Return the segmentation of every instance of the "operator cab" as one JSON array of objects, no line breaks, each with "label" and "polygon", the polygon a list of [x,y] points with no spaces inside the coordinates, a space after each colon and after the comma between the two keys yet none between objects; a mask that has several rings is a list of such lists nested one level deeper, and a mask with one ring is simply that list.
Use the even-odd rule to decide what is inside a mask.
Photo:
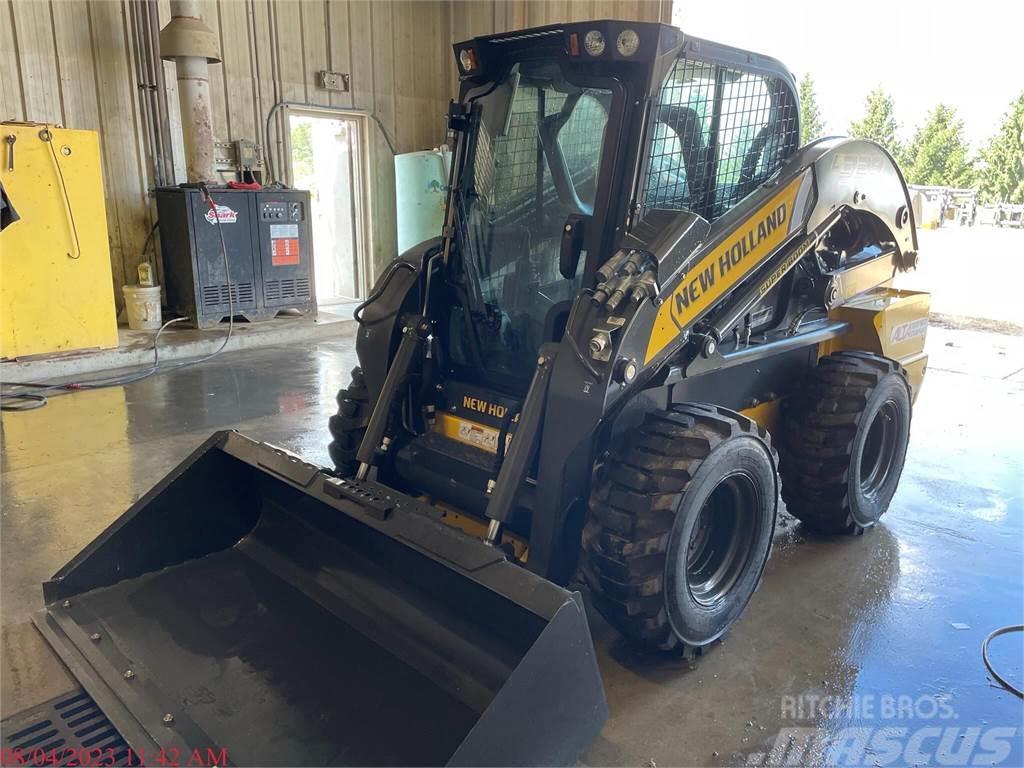
[{"label": "operator cab", "polygon": [[458,136],[449,211],[451,236],[446,268],[437,270],[428,303],[445,308],[432,317],[436,330],[432,414],[395,456],[397,473],[423,492],[471,511],[482,512],[512,434],[543,343],[561,343],[574,312],[588,311],[596,272],[649,213],[687,211],[711,223],[766,180],[796,148],[793,79],[773,61],[757,57],[752,70],[748,53],[683,36],[679,29],[661,24],[599,21],[553,26],[468,41],[453,46],[461,75],[460,99],[450,107],[450,126]]}]

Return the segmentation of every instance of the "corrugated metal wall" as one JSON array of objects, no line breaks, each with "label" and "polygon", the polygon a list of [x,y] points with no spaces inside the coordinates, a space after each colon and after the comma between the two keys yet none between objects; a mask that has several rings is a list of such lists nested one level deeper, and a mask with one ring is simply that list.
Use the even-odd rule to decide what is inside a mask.
[{"label": "corrugated metal wall", "polygon": [[[443,141],[445,104],[455,90],[455,72],[450,43],[480,34],[571,20],[608,17],[654,21],[671,18],[670,0],[406,0],[205,0],[203,19],[219,35],[224,63],[210,66],[216,139],[252,139],[268,147],[263,125],[269,108],[282,99],[374,112],[401,152],[432,147]],[[0,0],[0,118],[54,123],[100,131],[116,296],[125,281],[132,282],[151,219],[149,188],[153,187],[134,67],[129,0],[89,0],[42,2],[34,0]],[[373,262],[378,268],[395,254],[393,162],[379,127],[370,123]],[[316,73],[322,69],[351,73],[351,92],[335,94],[316,87]],[[167,63],[168,105],[173,127],[178,115],[172,64]],[[271,143],[276,169],[283,168],[280,122]],[[169,19],[169,0],[160,0],[160,26]],[[176,134],[175,166],[180,174],[180,127]]]}]

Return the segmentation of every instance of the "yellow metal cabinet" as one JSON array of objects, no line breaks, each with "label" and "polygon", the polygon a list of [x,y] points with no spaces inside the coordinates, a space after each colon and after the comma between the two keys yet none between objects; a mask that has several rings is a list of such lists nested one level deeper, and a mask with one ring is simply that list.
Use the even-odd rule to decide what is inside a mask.
[{"label": "yellow metal cabinet", "polygon": [[0,123],[0,179],[20,219],[0,232],[0,356],[5,358],[78,349],[117,346],[118,340],[98,138],[94,131],[65,129],[41,124]]}]

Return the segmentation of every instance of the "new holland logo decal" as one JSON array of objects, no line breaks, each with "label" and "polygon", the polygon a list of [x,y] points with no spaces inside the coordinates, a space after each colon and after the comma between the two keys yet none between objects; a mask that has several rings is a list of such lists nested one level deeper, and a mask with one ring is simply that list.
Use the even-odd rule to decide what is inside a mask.
[{"label": "new holland logo decal", "polygon": [[793,207],[802,176],[792,181],[690,269],[659,308],[646,351],[645,364],[649,362],[730,289],[745,277],[784,241],[790,230]]}]

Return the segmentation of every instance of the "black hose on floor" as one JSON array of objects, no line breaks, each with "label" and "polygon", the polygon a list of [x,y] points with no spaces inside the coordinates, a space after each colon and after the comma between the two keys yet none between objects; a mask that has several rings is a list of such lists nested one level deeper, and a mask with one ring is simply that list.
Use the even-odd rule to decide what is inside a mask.
[{"label": "black hose on floor", "polygon": [[1024,699],[1024,691],[1016,687],[1000,675],[993,667],[988,655],[988,648],[990,641],[1000,636],[1014,632],[1020,632],[1024,631],[1024,625],[1010,625],[998,629],[990,633],[984,640],[982,645],[983,661],[987,669],[994,679],[1004,688],[1020,698]]},{"label": "black hose on floor", "polygon": [[[223,352],[232,338],[234,329],[234,300],[232,295],[233,285],[231,279],[225,240],[215,201],[205,184],[199,185],[203,200],[209,205],[214,215],[228,290],[228,330],[221,344],[216,350],[200,358],[174,363],[161,363],[159,343],[161,335],[170,325],[188,319],[183,317],[175,318],[164,323],[155,335],[153,345],[154,361],[152,365],[144,369],[114,376],[67,383],[27,382],[0,382],[0,411],[29,411],[44,407],[47,403],[47,395],[94,389],[122,386],[142,380],[165,370],[175,369],[208,361]],[[3,387],[15,389],[4,391]],[[156,228],[155,223],[151,234]]]}]

